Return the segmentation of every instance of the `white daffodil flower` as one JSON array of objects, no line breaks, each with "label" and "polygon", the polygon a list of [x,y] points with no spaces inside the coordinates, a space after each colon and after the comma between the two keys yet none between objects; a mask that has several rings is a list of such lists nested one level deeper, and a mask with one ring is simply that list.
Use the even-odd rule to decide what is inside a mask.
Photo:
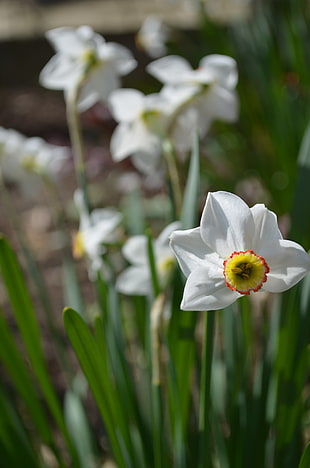
[{"label": "white daffodil flower", "polygon": [[[122,251],[125,258],[131,265],[120,274],[117,279],[116,287],[119,292],[129,295],[137,295],[150,296],[152,293],[152,285],[147,246],[147,237],[143,235],[138,235],[129,238],[123,247]],[[169,237],[172,231],[180,227],[180,222],[173,222],[166,227],[160,234],[153,244],[155,261],[159,280],[161,287],[164,287],[166,282],[170,275],[174,262],[174,257],[169,246]]]},{"label": "white daffodil flower", "polygon": [[136,36],[136,41],[138,46],[145,50],[151,58],[157,58],[162,56],[166,54],[167,50],[166,43],[169,38],[170,32],[169,28],[164,24],[160,17],[154,15],[150,15],[145,18],[143,23]]},{"label": "white daffodil flower", "polygon": [[181,269],[187,278],[181,308],[185,310],[214,310],[226,307],[244,295],[252,294],[258,291],[266,291],[276,293],[282,292],[292,287],[310,271],[310,257],[300,245],[292,241],[283,239],[278,227],[276,215],[270,211],[262,204],[257,204],[250,208],[244,201],[234,194],[220,191],[208,195],[201,219],[200,227],[182,231],[172,232],[170,245],[177,258]]},{"label": "white daffodil flower", "polygon": [[38,175],[47,179],[54,180],[58,175],[65,161],[69,156],[69,148],[57,146],[48,143],[41,138],[37,137],[28,138],[13,129],[7,129],[0,127],[0,167],[3,178],[8,181],[18,184],[25,192],[31,193],[39,184]]},{"label": "white daffodil flower", "polygon": [[78,232],[74,235],[73,242],[73,257],[78,258],[86,257],[88,264],[88,272],[91,280],[95,279],[99,270],[106,276],[108,273],[102,256],[107,250],[105,244],[116,243],[119,239],[117,230],[122,220],[122,214],[116,210],[107,208],[94,210],[88,215],[84,202],[83,196],[80,190],[75,190],[74,199],[80,215],[80,224]]},{"label": "white daffodil flower", "polygon": [[47,31],[46,36],[57,52],[45,66],[40,74],[39,81],[45,88],[64,90],[65,94],[85,78],[85,83],[82,89],[79,101],[79,110],[84,111],[99,101],[105,101],[112,90],[117,89],[120,85],[120,76],[126,75],[136,67],[136,62],[128,48],[113,42],[106,42],[102,36],[96,33],[88,26],[81,26],[77,28],[62,27]]},{"label": "white daffodil flower", "polygon": [[187,102],[183,101],[179,119],[175,121],[175,131],[177,134],[174,138],[175,142],[179,141],[177,135],[184,135],[188,127],[188,122],[195,126],[202,137],[206,134],[213,120],[217,119],[229,122],[234,122],[238,116],[238,98],[235,89],[238,79],[238,75],[236,63],[233,58],[223,55],[213,54],[202,58],[197,69],[193,70],[187,60],[181,57],[173,55],[161,58],[150,63],[147,67],[147,71],[164,84],[163,92],[167,95],[172,95],[177,91],[187,94]]},{"label": "white daffodil flower", "polygon": [[171,111],[171,104],[163,97],[158,94],[145,95],[140,91],[133,89],[120,89],[112,92],[109,99],[110,106],[113,117],[119,123],[112,135],[110,146],[112,156],[115,161],[120,161],[127,157],[132,156],[133,164],[146,175],[154,172],[160,164],[162,152],[162,140],[166,131]]},{"label": "white daffodil flower", "polygon": [[69,148],[57,146],[49,144],[39,137],[26,138],[23,148],[23,151],[20,162],[23,168],[29,171],[43,176],[54,177],[59,173],[65,161],[69,156]]}]

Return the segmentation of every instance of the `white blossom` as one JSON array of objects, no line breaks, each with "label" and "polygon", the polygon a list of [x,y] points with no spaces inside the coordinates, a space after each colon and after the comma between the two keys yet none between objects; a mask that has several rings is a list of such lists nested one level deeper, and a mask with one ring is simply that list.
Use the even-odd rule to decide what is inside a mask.
[{"label": "white blossom", "polygon": [[253,294],[258,291],[265,291],[279,293],[292,287],[310,271],[310,257],[300,245],[292,241],[283,239],[277,224],[276,215],[261,204],[256,204],[250,209],[245,202],[234,194],[219,191],[208,195],[201,219],[200,226],[196,228],[172,233],[170,245],[175,254],[183,273],[187,278],[181,308],[185,310],[207,310],[220,309],[229,305],[244,295]]}]

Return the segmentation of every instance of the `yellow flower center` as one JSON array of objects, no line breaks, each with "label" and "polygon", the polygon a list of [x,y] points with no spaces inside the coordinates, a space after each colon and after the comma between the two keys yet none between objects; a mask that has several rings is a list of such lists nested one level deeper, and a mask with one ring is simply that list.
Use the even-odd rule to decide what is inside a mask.
[{"label": "yellow flower center", "polygon": [[83,232],[79,231],[73,235],[72,249],[73,257],[77,259],[78,259],[82,258],[85,254],[85,249],[84,236]]},{"label": "yellow flower center", "polygon": [[161,260],[157,262],[157,270],[160,282],[164,288],[167,283],[171,275],[175,262],[174,258],[171,256],[166,256]]},{"label": "yellow flower center", "polygon": [[264,258],[256,254],[250,250],[245,251],[234,252],[223,262],[225,282],[230,289],[238,292],[241,294],[250,294],[251,291],[257,292],[267,280],[267,274],[270,270],[269,267]]},{"label": "yellow flower center", "polygon": [[85,49],[81,55],[81,59],[84,64],[85,68],[84,69],[84,73],[88,73],[100,64],[100,61],[96,53],[93,49]]},{"label": "yellow flower center", "polygon": [[39,167],[39,166],[34,156],[30,154],[26,156],[25,155],[21,162],[21,166],[25,169],[31,172],[35,172],[38,171]]}]

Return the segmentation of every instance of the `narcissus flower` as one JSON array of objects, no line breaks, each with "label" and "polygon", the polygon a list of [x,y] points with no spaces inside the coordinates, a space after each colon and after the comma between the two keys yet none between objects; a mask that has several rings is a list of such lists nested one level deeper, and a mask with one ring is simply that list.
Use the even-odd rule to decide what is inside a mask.
[{"label": "narcissus flower", "polygon": [[150,15],[145,18],[143,23],[136,36],[136,41],[138,46],[145,50],[151,57],[156,58],[163,56],[166,52],[167,48],[165,44],[169,38],[170,33],[170,29],[163,22],[160,17],[154,15]]},{"label": "narcissus flower", "polygon": [[[125,258],[131,265],[122,272],[117,279],[116,286],[117,290],[128,295],[141,295],[148,296],[152,294],[152,288],[151,275],[149,263],[147,244],[147,237],[143,235],[138,235],[130,237],[124,245],[122,250]],[[174,257],[169,247],[169,237],[172,231],[180,227],[180,222],[175,222],[168,225],[160,234],[154,242],[154,254],[158,277],[161,287],[164,287],[166,282],[169,277],[175,261]]]},{"label": "narcissus flower", "polygon": [[168,123],[170,106],[168,101],[158,94],[145,95],[140,91],[133,89],[120,89],[112,92],[109,101],[112,114],[115,119],[119,124],[114,131],[111,139],[111,143],[110,147],[112,156],[115,161],[120,161],[127,157],[132,156],[133,164],[145,174],[153,173],[160,166],[162,151],[162,138],[164,137]]},{"label": "narcissus flower", "polygon": [[28,138],[20,133],[12,129],[6,129],[0,126],[0,169],[3,178],[9,182],[16,183],[25,192],[31,195],[40,185],[40,180],[39,176],[49,180],[56,180],[65,162],[70,157],[69,148],[53,145],[38,137],[34,137]]},{"label": "narcissus flower", "polygon": [[117,89],[120,85],[120,76],[126,75],[136,67],[136,62],[128,48],[113,42],[106,42],[102,36],[96,33],[88,26],[81,26],[77,28],[61,27],[47,31],[46,36],[57,52],[40,72],[40,83],[47,88],[53,89],[64,90],[65,94],[81,80],[85,79],[85,83],[82,89],[79,102],[79,110],[86,110],[98,101],[105,101],[112,90]]},{"label": "narcissus flower", "polygon": [[96,278],[97,271],[105,275],[108,273],[103,258],[103,254],[107,251],[106,244],[116,243],[119,239],[117,229],[121,223],[122,219],[122,214],[116,210],[107,208],[93,210],[90,214],[88,214],[85,205],[81,191],[77,190],[74,196],[75,202],[79,211],[80,217],[80,224],[78,232],[74,235],[73,242],[73,257],[78,258],[85,257],[88,263],[88,272],[91,280]]},{"label": "narcissus flower", "polygon": [[278,227],[276,215],[261,204],[256,204],[250,209],[245,202],[236,195],[222,191],[208,194],[199,228],[172,232],[170,244],[184,274],[187,278],[181,308],[185,310],[214,310],[226,307],[244,295],[249,295],[259,291],[267,291],[277,293],[282,292],[292,287],[310,271],[310,257],[300,245],[292,241],[283,239]]},{"label": "narcissus flower", "polygon": [[[183,103],[182,115],[189,113],[193,121],[193,112],[196,120],[196,126],[202,137],[207,132],[213,120],[217,119],[229,122],[235,121],[238,116],[238,98],[235,90],[238,80],[238,73],[236,63],[234,59],[225,55],[214,54],[203,57],[200,61],[197,69],[192,69],[191,65],[182,57],[174,55],[164,57],[150,63],[147,67],[148,72],[164,84],[164,90],[166,95],[173,95],[176,91],[188,94],[186,105]],[[176,122],[176,126],[181,126],[179,133],[186,132],[186,123],[187,118],[182,126],[182,122]]]}]

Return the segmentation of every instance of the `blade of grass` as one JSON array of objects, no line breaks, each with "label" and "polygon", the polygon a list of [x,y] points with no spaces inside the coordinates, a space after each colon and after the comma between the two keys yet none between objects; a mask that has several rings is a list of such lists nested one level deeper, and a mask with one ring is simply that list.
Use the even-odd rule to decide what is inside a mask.
[{"label": "blade of grass", "polygon": [[304,134],[299,152],[298,159],[298,171],[292,208],[291,213],[291,227],[290,238],[302,244],[306,249],[310,249],[310,204],[305,201],[310,200],[310,122]]},{"label": "blade of grass", "polygon": [[38,392],[33,384],[29,374],[29,370],[26,366],[21,356],[20,350],[16,345],[12,333],[7,324],[1,312],[0,315],[0,358],[10,376],[16,390],[23,400],[29,412],[31,419],[36,426],[41,438],[49,445],[52,441],[52,435],[49,422],[38,397]]},{"label": "blade of grass", "polygon": [[124,436],[126,436],[126,431],[121,427],[122,419],[119,421],[113,419],[113,407],[118,403],[114,398],[115,393],[110,388],[112,376],[108,375],[109,379],[104,378],[105,373],[101,372],[104,364],[100,350],[90,331],[80,315],[70,308],[66,308],[63,313],[64,324],[66,331],[79,362],[91,389],[100,412],[101,416],[106,428],[113,453],[120,467],[128,468],[127,460],[128,456],[127,450],[128,440],[125,444]]},{"label": "blade of grass", "polygon": [[195,135],[192,150],[189,170],[185,189],[183,202],[181,216],[181,223],[183,229],[188,229],[194,227],[197,221],[198,209],[199,183],[200,179],[199,164],[199,140],[198,135]]},{"label": "blade of grass", "polygon": [[79,463],[76,457],[76,453],[66,427],[60,405],[46,367],[40,336],[40,330],[31,299],[20,267],[14,252],[5,238],[0,235],[0,270],[6,289],[14,315],[17,324],[34,373],[39,383],[41,389],[51,412],[66,441],[70,453],[73,458],[78,467]]},{"label": "blade of grass", "polygon": [[80,460],[81,466],[84,468],[90,468],[94,466],[95,459],[93,442],[90,428],[80,396],[72,390],[68,390],[65,395],[64,404],[64,410],[65,418],[68,429],[75,444]]},{"label": "blade of grass", "polygon": [[298,466],[298,468],[309,468],[310,464],[310,442],[309,442],[306,447],[302,455],[300,462]]},{"label": "blade of grass", "polygon": [[1,415],[0,422],[0,442],[1,466],[10,467],[24,467],[41,468],[42,466],[38,458],[33,446],[17,413],[9,399],[0,388],[0,411]]}]

